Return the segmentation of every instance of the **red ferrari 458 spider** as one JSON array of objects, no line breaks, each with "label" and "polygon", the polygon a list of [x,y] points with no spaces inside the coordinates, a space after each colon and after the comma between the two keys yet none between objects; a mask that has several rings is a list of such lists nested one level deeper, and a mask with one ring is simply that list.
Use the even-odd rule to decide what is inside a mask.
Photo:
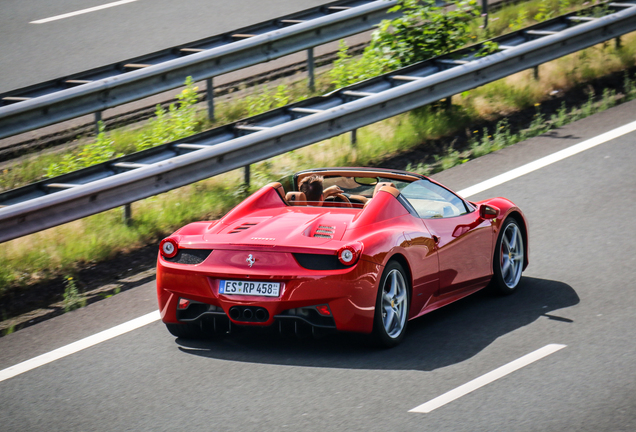
[{"label": "red ferrari 458 spider", "polygon": [[276,183],[268,184],[250,196],[219,220],[190,223],[161,242],[157,267],[157,293],[162,320],[173,335],[181,337],[200,337],[221,327],[226,330],[235,326],[277,326],[281,328],[331,329],[370,334],[381,345],[389,347],[398,344],[404,337],[408,321],[489,286],[504,295],[514,291],[528,262],[528,227],[522,212],[510,200],[498,198],[477,202],[467,201],[435,181],[418,174],[393,170],[357,168],[327,168],[302,171]]}]

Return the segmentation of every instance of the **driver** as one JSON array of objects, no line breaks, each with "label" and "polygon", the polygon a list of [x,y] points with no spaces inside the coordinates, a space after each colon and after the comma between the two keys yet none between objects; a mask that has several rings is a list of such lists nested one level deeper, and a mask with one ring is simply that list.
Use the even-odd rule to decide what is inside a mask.
[{"label": "driver", "polygon": [[304,178],[300,183],[299,188],[300,192],[304,193],[308,202],[315,202],[322,203],[327,198],[331,196],[343,193],[343,190],[336,185],[334,185],[323,190],[323,185],[324,177],[319,175],[313,175]]}]

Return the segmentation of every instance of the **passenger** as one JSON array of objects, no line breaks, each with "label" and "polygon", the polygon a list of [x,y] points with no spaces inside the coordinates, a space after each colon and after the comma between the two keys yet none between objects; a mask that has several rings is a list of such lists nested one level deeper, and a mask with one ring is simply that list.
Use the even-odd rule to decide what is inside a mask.
[{"label": "passenger", "polygon": [[318,202],[320,206],[325,199],[331,196],[343,193],[343,191],[336,185],[335,185],[323,190],[323,183],[324,179],[323,176],[317,175],[313,175],[304,178],[300,183],[299,188],[300,192],[304,193],[308,202]]}]

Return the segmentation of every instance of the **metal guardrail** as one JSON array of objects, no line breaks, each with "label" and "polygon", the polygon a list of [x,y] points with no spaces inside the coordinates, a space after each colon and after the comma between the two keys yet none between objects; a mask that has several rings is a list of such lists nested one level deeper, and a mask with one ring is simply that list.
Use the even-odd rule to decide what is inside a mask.
[{"label": "metal guardrail", "polygon": [[385,11],[396,4],[396,0],[342,0],[307,10],[217,36],[163,50],[125,61],[6,93],[0,95],[0,139],[91,113],[100,113],[104,110],[182,86],[187,76],[191,76],[196,81],[207,79],[210,86],[212,77],[264,62],[368,30],[381,21],[391,17]]},{"label": "metal guardrail", "polygon": [[618,11],[602,18],[582,17],[573,13],[494,39],[499,45],[499,52],[480,58],[475,56],[482,45],[470,47],[365,81],[324,96],[310,99],[171,143],[51,179],[0,194],[0,224],[0,242],[15,238],[136,201],[296,149],[373,123],[462,92],[636,30],[636,0],[631,3],[613,3],[608,6]]}]

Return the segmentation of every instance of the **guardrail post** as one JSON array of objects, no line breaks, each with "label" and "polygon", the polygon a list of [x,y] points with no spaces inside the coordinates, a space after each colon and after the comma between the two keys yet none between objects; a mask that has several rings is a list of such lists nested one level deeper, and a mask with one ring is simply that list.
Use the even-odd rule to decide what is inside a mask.
[{"label": "guardrail post", "polygon": [[533,71],[533,76],[535,80],[539,80],[539,66],[537,65],[538,66],[534,66]]},{"label": "guardrail post", "polygon": [[352,147],[356,147],[357,143],[357,129],[353,129],[351,132],[351,145]]},{"label": "guardrail post", "polygon": [[99,124],[102,120],[102,113],[101,111],[97,111],[94,113],[95,121],[95,132],[97,136],[100,132],[99,128],[100,130]]},{"label": "guardrail post", "polygon": [[130,203],[123,205],[123,211],[124,209],[123,216],[123,221],[125,225],[130,226],[132,223],[132,214],[131,203]]},{"label": "guardrail post", "polygon": [[246,193],[246,195],[249,195],[250,179],[250,165],[246,165],[244,168],[244,185]]},{"label": "guardrail post", "polygon": [[445,100],[445,107],[448,111],[449,110],[452,108],[452,96],[448,96]]},{"label": "guardrail post", "polygon": [[206,79],[206,90],[207,94],[208,112],[208,116],[209,120],[214,121],[215,117],[214,112],[214,94],[213,77],[209,77],[211,78]]},{"label": "guardrail post", "polygon": [[616,49],[620,49],[622,46],[621,42],[621,38],[620,36],[615,38],[615,45]]},{"label": "guardrail post", "polygon": [[307,59],[308,81],[308,87],[311,92],[315,91],[314,62],[314,56],[313,47],[308,49],[307,50]]},{"label": "guardrail post", "polygon": [[483,28],[486,29],[488,25],[488,0],[482,0],[481,4],[483,5],[481,6],[482,12],[482,16],[484,19]]}]

